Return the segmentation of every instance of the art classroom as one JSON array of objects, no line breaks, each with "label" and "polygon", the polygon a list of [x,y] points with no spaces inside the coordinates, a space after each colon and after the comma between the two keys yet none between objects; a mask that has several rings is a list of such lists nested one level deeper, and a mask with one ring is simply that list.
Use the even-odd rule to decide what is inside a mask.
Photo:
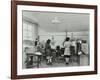
[{"label": "art classroom", "polygon": [[23,19],[22,22],[23,23],[22,28],[23,39],[22,42],[22,50],[23,48],[22,55],[22,65],[23,69],[32,68],[42,68],[61,67],[86,66],[90,65],[89,64],[89,16],[91,16],[87,13],[71,13],[55,12],[51,12],[27,11],[23,11],[22,18]]}]

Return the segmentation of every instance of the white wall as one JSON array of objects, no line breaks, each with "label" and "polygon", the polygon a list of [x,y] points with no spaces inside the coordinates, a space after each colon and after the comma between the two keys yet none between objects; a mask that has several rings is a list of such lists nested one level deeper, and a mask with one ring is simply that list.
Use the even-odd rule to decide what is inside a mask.
[{"label": "white wall", "polygon": [[38,31],[39,33],[38,34],[40,37],[40,41],[45,41],[49,39],[52,39],[53,36],[56,43],[54,44],[59,45],[61,46],[66,38],[66,36],[70,37],[71,40],[73,36],[74,40],[75,39],[87,40],[87,43],[89,39],[89,35],[88,31],[83,31],[79,32],[81,31],[75,32],[48,32],[43,29],[39,28]]},{"label": "white wall", "polygon": [[[11,47],[10,49],[11,45],[11,15],[10,17],[11,13],[10,15],[11,11],[10,11],[11,9],[10,4],[10,0],[0,0],[0,80],[10,80],[10,76],[11,72],[10,74],[11,68]],[[59,77],[47,78],[31,79],[26,79],[29,80],[100,80],[100,61],[99,63],[100,59],[99,57],[98,60],[98,72],[99,74],[97,75],[87,75],[81,76],[83,75],[79,76],[75,76]],[[42,1],[55,2],[59,2],[64,3],[62,2],[69,3],[75,3],[80,4],[78,3],[83,4],[99,4],[98,6],[99,6],[98,21],[100,21],[100,1],[98,0],[35,0],[38,1]],[[99,40],[98,45],[98,50],[99,52],[97,53],[100,53],[100,48],[99,50],[100,46],[100,37],[99,35],[98,42]],[[98,26],[98,34],[100,34],[100,29]],[[100,26],[100,24],[97,25]],[[100,56],[100,54],[97,55]]]}]

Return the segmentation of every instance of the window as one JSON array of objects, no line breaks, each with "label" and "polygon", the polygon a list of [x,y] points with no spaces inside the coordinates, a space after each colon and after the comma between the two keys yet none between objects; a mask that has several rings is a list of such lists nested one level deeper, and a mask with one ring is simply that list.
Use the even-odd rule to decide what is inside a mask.
[{"label": "window", "polygon": [[34,25],[32,23],[24,21],[23,24],[23,40],[33,40],[33,33]]}]

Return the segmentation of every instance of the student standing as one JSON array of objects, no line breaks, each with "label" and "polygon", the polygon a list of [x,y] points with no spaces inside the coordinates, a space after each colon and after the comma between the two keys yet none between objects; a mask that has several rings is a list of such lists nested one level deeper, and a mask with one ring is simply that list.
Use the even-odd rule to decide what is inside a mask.
[{"label": "student standing", "polygon": [[65,51],[64,50],[64,55],[66,63],[67,64],[69,64],[70,52],[70,46],[71,44],[70,39],[71,38],[67,37],[64,43]]},{"label": "student standing", "polygon": [[52,60],[51,49],[51,45],[50,44],[51,40],[49,39],[48,39],[45,45],[45,50],[46,54],[47,64],[52,64]]}]

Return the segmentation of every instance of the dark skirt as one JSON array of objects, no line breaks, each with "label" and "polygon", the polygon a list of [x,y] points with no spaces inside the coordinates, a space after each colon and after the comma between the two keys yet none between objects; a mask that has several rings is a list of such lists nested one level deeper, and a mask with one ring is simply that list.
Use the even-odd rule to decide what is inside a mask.
[{"label": "dark skirt", "polygon": [[46,49],[46,56],[51,56],[52,55],[51,50],[52,49]]}]

